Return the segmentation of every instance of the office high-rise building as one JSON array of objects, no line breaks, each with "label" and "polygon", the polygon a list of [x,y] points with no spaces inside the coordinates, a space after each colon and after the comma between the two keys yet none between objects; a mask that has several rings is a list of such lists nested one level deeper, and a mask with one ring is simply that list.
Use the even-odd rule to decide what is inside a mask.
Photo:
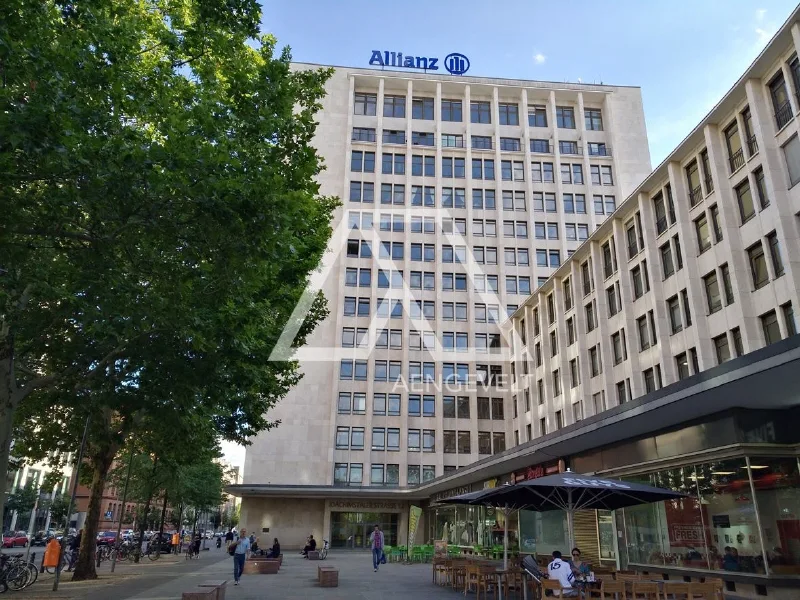
[{"label": "office high-rise building", "polygon": [[282,424],[256,437],[246,456],[244,484],[338,486],[353,489],[415,486],[512,446],[512,408],[499,325],[581,245],[651,170],[639,87],[536,82],[337,67],[328,83],[314,143],[327,167],[319,177],[322,193],[341,197],[322,288],[332,311],[311,338],[301,361],[305,379],[268,415]]}]

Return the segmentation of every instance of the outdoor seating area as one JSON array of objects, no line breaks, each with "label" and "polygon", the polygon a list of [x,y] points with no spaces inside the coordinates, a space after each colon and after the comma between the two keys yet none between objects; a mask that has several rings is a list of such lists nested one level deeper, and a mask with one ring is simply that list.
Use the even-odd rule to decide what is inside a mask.
[{"label": "outdoor seating area", "polygon": [[[573,590],[565,591],[557,580],[543,579],[539,582],[527,575],[516,558],[509,558],[508,568],[504,569],[501,562],[474,557],[443,558],[435,557],[432,566],[432,583],[442,587],[448,587],[463,594],[474,593],[476,598],[486,598],[490,595],[497,600],[526,597],[530,600],[541,600],[546,597],[570,596],[588,600],[593,598],[603,600],[723,600],[723,581],[718,579],[708,579],[688,582],[659,578],[657,574],[628,571],[616,572],[613,568],[601,567],[595,568],[595,581],[577,581]],[[540,565],[546,565],[547,556],[538,557]]]}]

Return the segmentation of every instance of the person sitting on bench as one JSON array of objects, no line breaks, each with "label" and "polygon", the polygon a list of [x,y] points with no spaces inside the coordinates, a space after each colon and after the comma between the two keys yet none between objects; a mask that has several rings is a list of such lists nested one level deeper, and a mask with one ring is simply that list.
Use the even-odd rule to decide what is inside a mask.
[{"label": "person sitting on bench", "polygon": [[316,542],[314,539],[312,533],[307,539],[307,543],[302,552],[301,553],[304,557],[308,558],[308,552],[316,550]]},{"label": "person sitting on bench", "polygon": [[279,542],[277,538],[274,538],[274,542],[272,547],[267,553],[267,558],[280,558],[281,550]]}]

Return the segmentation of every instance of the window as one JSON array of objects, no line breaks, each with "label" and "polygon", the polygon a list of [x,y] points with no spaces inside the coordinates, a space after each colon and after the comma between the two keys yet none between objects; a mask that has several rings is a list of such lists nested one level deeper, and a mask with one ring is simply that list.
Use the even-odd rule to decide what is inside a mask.
[{"label": "window", "polygon": [[707,195],[714,191],[714,186],[707,149],[701,150],[700,156],[704,178],[705,187]]},{"label": "window", "polygon": [[729,269],[727,263],[720,266],[720,272],[722,279],[723,283],[723,287],[725,295],[725,304],[728,305],[733,304],[735,299],[733,292]]},{"label": "window", "polygon": [[723,235],[720,223],[719,222],[719,207],[715,204],[708,208],[710,209],[708,210],[711,220],[712,229],[714,236],[714,243],[719,243],[723,239]]},{"label": "window", "polygon": [[352,141],[363,142],[376,142],[376,133],[374,128],[354,127],[352,131],[351,138]]},{"label": "window", "polygon": [[412,132],[412,145],[419,146],[428,146],[432,147],[435,146],[435,134],[430,132]]},{"label": "window", "polygon": [[756,183],[756,187],[759,203],[762,209],[766,208],[771,203],[767,191],[763,168],[760,167],[752,173]]},{"label": "window", "polygon": [[500,125],[519,125],[518,105],[510,103],[498,103],[499,121]]},{"label": "window", "polygon": [[356,172],[374,172],[375,162],[375,152],[364,152],[355,150],[351,152],[351,171]]},{"label": "window", "polygon": [[735,188],[739,209],[742,224],[746,222],[755,214],[755,208],[748,179],[745,178],[742,183]]},{"label": "window", "polygon": [[528,106],[528,124],[532,127],[547,127],[547,115],[546,106],[539,105]]},{"label": "window", "polygon": [[600,109],[584,109],[585,119],[585,126],[586,130],[602,131],[603,129],[602,114]]},{"label": "window", "polygon": [[382,174],[394,174],[401,175],[405,174],[405,154],[398,154],[384,153],[382,156]]},{"label": "window", "polygon": [[593,331],[597,325],[595,317],[594,302],[589,302],[585,307],[586,323],[587,333]]},{"label": "window", "polygon": [[412,176],[418,176],[435,177],[435,156],[412,155]]},{"label": "window", "polygon": [[556,107],[557,128],[575,129],[575,124],[574,109],[570,107]]},{"label": "window", "polygon": [[769,283],[769,277],[766,265],[766,261],[762,244],[760,241],[747,250],[748,258],[750,265],[754,288],[758,289]]},{"label": "window", "polygon": [[462,104],[461,100],[442,100],[441,120],[451,122],[462,122]]},{"label": "window", "polygon": [[348,467],[347,463],[335,463],[334,470],[334,485],[347,485],[347,477]]},{"label": "window", "polygon": [[570,317],[566,322],[567,332],[567,340],[569,346],[575,343],[576,339],[575,331],[574,318]]},{"label": "window", "polygon": [[724,131],[728,156],[730,172],[732,173],[744,165],[745,160],[737,123],[735,119]]},{"label": "window", "polygon": [[664,279],[666,279],[673,275],[675,271],[671,246],[670,242],[668,242],[659,248],[661,259],[661,263]]},{"label": "window", "polygon": [[[530,139],[530,152],[535,153],[550,154],[551,152],[549,140],[543,139]],[[537,165],[540,163],[532,163]]]},{"label": "window", "polygon": [[[442,134],[442,142],[441,144],[443,148],[465,148],[463,135],[457,134]],[[460,159],[463,163],[464,159]],[[464,177],[463,173],[460,177]]]},{"label": "window", "polygon": [[472,123],[482,123],[487,124],[491,123],[491,107],[490,102],[476,101],[472,101],[470,104],[470,115]]},{"label": "window", "polygon": [[478,454],[491,454],[491,432],[478,432]]},{"label": "window", "polygon": [[775,278],[780,277],[784,272],[784,268],[781,257],[779,243],[776,232],[774,231],[767,235],[767,240],[770,251],[770,256]]},{"label": "window", "polygon": [[602,245],[601,249],[603,258],[604,277],[608,278],[616,272],[617,268],[616,260],[614,254],[615,249],[612,244],[613,238]]},{"label": "window", "polygon": [[423,452],[435,452],[435,430],[423,429]]},{"label": "window", "polygon": [[579,148],[577,142],[573,141],[559,141],[559,153],[566,155],[579,155]]},{"label": "window", "polygon": [[407,465],[407,485],[411,486],[420,484],[420,465]]},{"label": "window", "polygon": [[707,302],[707,307],[710,314],[716,312],[722,308],[722,301],[716,272],[714,270],[703,278],[703,279]]},{"label": "window", "polygon": [[722,364],[731,358],[731,356],[727,334],[722,334],[712,339],[715,349],[716,358],[718,364]]},{"label": "window", "polygon": [[405,112],[406,100],[405,96],[384,95],[383,117],[405,118]]},{"label": "window", "polygon": [[797,331],[796,324],[794,316],[793,309],[791,302],[782,305],[781,307],[784,317],[787,332],[787,336],[791,336],[796,335]]},{"label": "window", "polygon": [[614,366],[626,360],[627,360],[627,354],[624,330],[620,330],[611,336],[613,354]]},{"label": "window", "polygon": [[662,195],[660,194],[653,199],[653,200],[657,234],[659,235],[667,229],[669,224],[667,219],[666,208]]},{"label": "window", "polygon": [[760,316],[761,325],[765,340],[765,345],[769,345],[781,340],[780,329],[775,309]]},{"label": "window", "polygon": [[792,118],[793,114],[788,94],[789,94],[782,72],[780,70],[777,75],[770,81],[769,86],[773,107],[775,113],[776,127],[780,131]]},{"label": "window", "polygon": [[800,137],[794,135],[787,143],[782,146],[784,157],[786,164],[791,186],[793,186],[800,181]]},{"label": "window", "polygon": [[[495,180],[494,160],[490,159],[472,159],[472,175],[473,179]],[[485,190],[488,192],[491,190]],[[493,189],[491,193],[494,193]]]},{"label": "window", "polygon": [[412,119],[427,120],[434,120],[434,98],[412,98]]},{"label": "window", "polygon": [[688,357],[686,352],[683,352],[675,356],[676,368],[679,381],[685,379],[690,376],[689,362]]},{"label": "window", "polygon": [[489,136],[480,136],[473,135],[471,138],[471,145],[473,149],[484,150],[490,150],[493,148],[492,141],[493,138]]},{"label": "window", "polygon": [[700,175],[697,161],[693,161],[685,168],[689,193],[690,206],[693,207],[697,205],[703,198],[702,189],[700,181]]},{"label": "window", "polygon": [[589,356],[590,368],[591,376],[594,377],[598,375],[602,372],[602,366],[600,358],[600,349],[598,344],[589,349]]},{"label": "window", "polygon": [[701,254],[711,247],[711,238],[706,215],[704,214],[694,221],[699,253]]},{"label": "window", "polygon": [[620,299],[620,295],[618,291],[618,282],[606,289],[609,317],[616,315],[621,310]]},{"label": "window", "polygon": [[731,335],[733,339],[734,343],[734,347],[737,357],[743,356],[744,352],[741,334],[740,330],[737,326],[731,330]]},{"label": "window", "polygon": [[521,149],[520,139],[518,138],[500,137],[500,151],[520,151]]},{"label": "window", "polygon": [[661,382],[660,365],[646,369],[643,373],[643,377],[645,385],[645,390],[647,394],[657,390],[661,387]]},{"label": "window", "polygon": [[631,269],[631,276],[633,284],[634,296],[634,300],[639,298],[649,291],[649,283],[647,273],[646,261],[643,260],[642,262]]},{"label": "window", "polygon": [[611,156],[610,147],[609,149],[605,143],[587,142],[589,156]]},{"label": "window", "polygon": [[354,96],[354,114],[358,115],[375,116],[376,114],[377,100],[377,94],[355,93]]},{"label": "window", "polygon": [[679,299],[677,295],[667,300],[667,307],[672,334],[675,334],[683,329],[683,324]]},{"label": "window", "polygon": [[374,182],[350,182],[350,201],[353,202],[374,203]]},{"label": "window", "polygon": [[405,145],[406,142],[405,131],[395,130],[384,130],[382,139],[384,144],[398,144]]}]

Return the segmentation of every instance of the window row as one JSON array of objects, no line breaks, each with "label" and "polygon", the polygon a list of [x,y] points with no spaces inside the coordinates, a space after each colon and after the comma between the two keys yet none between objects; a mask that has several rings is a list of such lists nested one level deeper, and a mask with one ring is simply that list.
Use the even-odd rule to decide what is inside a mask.
[{"label": "window row", "polygon": [[[470,375],[469,365],[464,363],[451,363],[445,362],[441,363],[442,382],[446,384],[465,384],[471,381],[484,386],[495,386],[503,382],[502,365],[490,365],[476,364],[474,375]],[[436,382],[436,363],[432,361],[409,361],[407,364],[408,380],[412,382]],[[339,380],[349,380],[366,381],[368,377],[368,360],[341,359],[340,364]],[[402,381],[402,361],[395,361],[375,360],[373,365],[375,381]],[[496,344],[493,348],[499,348],[499,334],[487,334],[486,340],[490,336],[498,336]]]}]

